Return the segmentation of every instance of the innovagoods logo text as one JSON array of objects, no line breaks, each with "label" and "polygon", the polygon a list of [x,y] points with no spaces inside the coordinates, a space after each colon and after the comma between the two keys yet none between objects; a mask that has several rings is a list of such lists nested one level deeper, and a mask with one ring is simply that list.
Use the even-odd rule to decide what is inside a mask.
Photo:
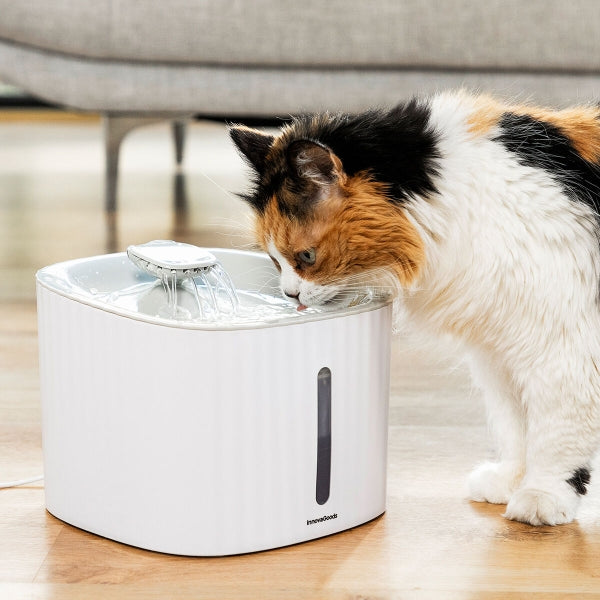
[{"label": "innovagoods logo text", "polygon": [[307,520],[307,526],[310,525],[314,524],[319,523],[333,519],[335,519],[339,516],[337,514],[333,514],[331,515],[323,516],[323,517],[315,519],[309,520]]}]

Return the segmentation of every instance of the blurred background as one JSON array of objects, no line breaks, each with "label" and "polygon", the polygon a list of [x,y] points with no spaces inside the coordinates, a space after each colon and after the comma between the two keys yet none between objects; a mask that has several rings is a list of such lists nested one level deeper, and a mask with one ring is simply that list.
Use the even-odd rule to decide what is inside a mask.
[{"label": "blurred background", "polygon": [[72,0],[15,2],[0,0],[0,265],[5,275],[0,286],[2,298],[33,299],[32,272],[44,264],[93,252],[116,251],[151,237],[176,237],[202,244],[233,245],[249,243],[248,210],[232,195],[244,189],[247,174],[227,138],[225,120],[269,127],[282,124],[291,114],[323,110],[352,112],[371,107],[389,107],[412,96],[459,88],[495,94],[503,98],[558,107],[599,98],[600,4],[592,0],[487,0],[380,0],[368,3],[338,0],[302,2],[191,0],[128,2],[124,0]]},{"label": "blurred background", "polygon": [[[320,0],[149,0],[133,2],[125,0],[0,0],[0,481],[40,474],[42,469],[35,292],[35,270],[68,259],[124,250],[128,245],[156,239],[174,239],[202,246],[247,247],[252,244],[251,213],[236,195],[247,187],[247,170],[227,137],[226,121],[270,128],[283,124],[290,114],[323,110],[353,112],[372,107],[389,107],[416,94],[461,88],[557,107],[600,99],[600,3],[595,0],[382,0],[372,1]],[[501,507],[465,510],[464,491],[458,487],[475,459],[486,455],[485,418],[475,390],[456,358],[405,344],[396,338],[393,351],[391,447],[397,452],[390,478],[390,505],[412,514],[412,524],[399,509],[395,521],[377,522],[366,533],[348,534],[349,548],[370,535],[376,561],[352,563],[340,580],[363,573],[374,589],[404,585],[398,565],[410,565],[412,586],[442,586],[450,577],[457,589],[491,586],[504,590],[505,572],[520,570],[523,562],[509,544],[531,534],[500,519]],[[38,483],[0,496],[0,596],[22,598],[4,582],[128,580],[122,564],[142,579],[151,571],[132,549],[115,551],[105,540],[91,541],[81,532],[69,531],[43,512],[43,485]],[[583,566],[567,561],[559,530],[545,534],[546,551],[533,550],[522,555],[538,576],[535,589],[579,589],[599,576],[596,559]],[[320,557],[304,572],[291,560],[288,585],[325,586],[331,575]],[[91,573],[97,548],[105,548],[106,571]],[[570,528],[572,546],[581,549],[582,530]],[[437,579],[418,567],[437,563]],[[335,540],[329,543],[329,560],[339,555]],[[502,569],[487,569],[495,551]],[[596,516],[588,509],[586,522],[591,533]],[[600,536],[586,538],[597,550]],[[175,570],[164,581],[179,581]]]}]

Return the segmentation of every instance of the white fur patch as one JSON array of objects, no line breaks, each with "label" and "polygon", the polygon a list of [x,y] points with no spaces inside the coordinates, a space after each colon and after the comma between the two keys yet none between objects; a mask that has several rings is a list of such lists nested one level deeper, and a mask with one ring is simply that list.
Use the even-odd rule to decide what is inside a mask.
[{"label": "white fur patch", "polygon": [[428,263],[415,287],[403,295],[408,315],[431,328],[458,337],[477,359],[479,381],[485,392],[491,428],[497,444],[499,464],[477,468],[470,480],[472,499],[508,503],[506,517],[540,525],[572,521],[580,498],[566,482],[575,470],[591,462],[600,438],[600,319],[597,288],[600,280],[600,255],[594,215],[589,207],[568,198],[562,189],[545,171],[523,165],[500,144],[487,137],[474,138],[467,129],[470,97],[462,95],[440,95],[433,100],[431,124],[440,136],[440,176],[435,183],[440,193],[430,200],[416,200],[408,208],[425,240]]}]

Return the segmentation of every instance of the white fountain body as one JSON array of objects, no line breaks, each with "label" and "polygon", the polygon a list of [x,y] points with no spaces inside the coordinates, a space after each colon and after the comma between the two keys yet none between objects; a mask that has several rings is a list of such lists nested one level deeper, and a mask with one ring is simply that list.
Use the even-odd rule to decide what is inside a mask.
[{"label": "white fountain body", "polygon": [[[269,549],[328,535],[365,523],[385,511],[391,308],[389,302],[372,300],[332,312],[284,310],[279,314],[262,311],[257,300],[255,320],[251,306],[238,322],[229,318],[211,321],[170,319],[145,309],[139,295],[115,301],[114,291],[150,285],[151,277],[140,272],[123,253],[73,261],[45,268],[37,274],[46,505],[49,512],[68,523],[114,540],[154,551],[187,555],[226,555]],[[211,249],[239,292],[259,293],[277,297],[277,274],[265,254]]]}]

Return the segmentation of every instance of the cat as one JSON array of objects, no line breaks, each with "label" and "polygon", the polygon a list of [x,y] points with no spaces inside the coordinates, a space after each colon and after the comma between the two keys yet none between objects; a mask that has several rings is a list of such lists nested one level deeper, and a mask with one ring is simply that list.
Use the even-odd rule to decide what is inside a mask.
[{"label": "cat", "polygon": [[590,481],[592,462],[600,436],[600,254],[598,212],[600,200],[600,106],[587,106],[556,111],[524,105],[510,105],[490,97],[460,91],[413,99],[388,110],[372,110],[359,114],[321,114],[296,117],[275,135],[239,125],[230,126],[231,138],[256,175],[251,192],[243,196],[255,211],[257,240],[279,269],[281,290],[301,306],[334,305],[344,296],[344,289],[362,277],[376,280],[383,273],[391,273],[401,289],[399,300],[411,321],[462,341],[469,354],[475,381],[483,388],[491,431],[497,446],[497,461],[480,464],[468,477],[469,495],[473,501],[507,504],[504,517],[538,526],[572,522]]}]

